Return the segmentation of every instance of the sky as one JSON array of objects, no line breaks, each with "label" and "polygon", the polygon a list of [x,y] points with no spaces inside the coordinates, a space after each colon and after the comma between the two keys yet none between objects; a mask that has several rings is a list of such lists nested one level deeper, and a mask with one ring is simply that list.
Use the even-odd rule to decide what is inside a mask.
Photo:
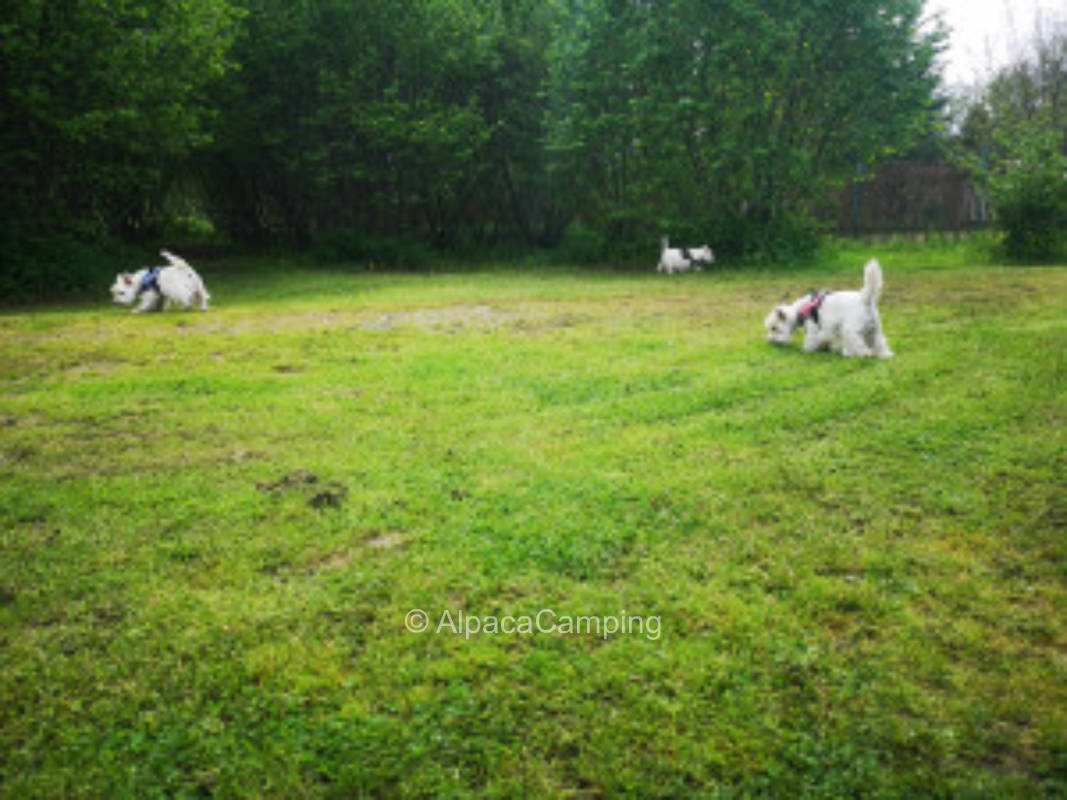
[{"label": "sky", "polygon": [[946,82],[949,87],[967,87],[986,81],[996,69],[1019,60],[1027,51],[1027,44],[1032,41],[1038,19],[1042,17],[1046,25],[1058,20],[1061,24],[1067,21],[1063,0],[926,0],[926,14],[931,15],[940,11],[950,30],[948,50],[941,58],[945,65]]}]

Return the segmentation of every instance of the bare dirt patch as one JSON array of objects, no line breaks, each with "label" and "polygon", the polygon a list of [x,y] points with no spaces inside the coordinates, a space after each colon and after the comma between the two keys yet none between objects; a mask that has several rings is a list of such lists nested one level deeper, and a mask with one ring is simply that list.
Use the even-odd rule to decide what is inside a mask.
[{"label": "bare dirt patch", "polygon": [[461,305],[449,307],[388,312],[361,323],[359,327],[365,330],[389,330],[402,327],[415,327],[427,330],[455,330],[469,328],[496,328],[513,321],[516,317],[513,313],[495,309],[485,305]]}]

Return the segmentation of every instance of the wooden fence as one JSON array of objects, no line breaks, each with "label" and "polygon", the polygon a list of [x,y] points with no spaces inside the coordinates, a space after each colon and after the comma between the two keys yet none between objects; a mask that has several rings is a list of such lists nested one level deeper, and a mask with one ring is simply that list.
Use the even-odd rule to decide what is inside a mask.
[{"label": "wooden fence", "polygon": [[976,189],[969,170],[943,163],[900,162],[881,166],[871,174],[858,168],[856,179],[832,195],[823,217],[841,235],[967,231],[984,227],[990,222],[990,211],[987,201]]}]

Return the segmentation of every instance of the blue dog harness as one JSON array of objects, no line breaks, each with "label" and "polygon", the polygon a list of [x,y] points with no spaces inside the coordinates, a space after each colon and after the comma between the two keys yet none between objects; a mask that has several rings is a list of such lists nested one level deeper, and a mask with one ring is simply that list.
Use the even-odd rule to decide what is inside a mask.
[{"label": "blue dog harness", "polygon": [[138,295],[148,291],[155,291],[159,292],[160,288],[158,284],[158,278],[162,267],[157,266],[152,268],[143,276],[137,292]]}]

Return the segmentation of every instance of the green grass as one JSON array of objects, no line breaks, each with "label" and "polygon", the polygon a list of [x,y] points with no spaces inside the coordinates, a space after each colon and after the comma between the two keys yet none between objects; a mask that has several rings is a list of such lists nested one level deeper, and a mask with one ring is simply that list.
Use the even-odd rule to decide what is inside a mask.
[{"label": "green grass", "polygon": [[[792,272],[716,272],[677,277],[565,271],[491,271],[419,276],[274,269],[261,278],[202,265],[216,304],[211,313],[134,316],[104,305],[0,314],[0,794],[12,797],[346,797],[361,796],[610,797],[1039,797],[1067,792],[1067,565],[1064,437],[1067,270],[963,266],[899,249],[886,255],[883,317],[895,360],[853,361],[765,344],[760,323],[772,304],[812,286],[854,287],[862,262],[846,258]],[[413,608],[454,615],[657,616],[662,635],[409,633],[403,621]]]}]

